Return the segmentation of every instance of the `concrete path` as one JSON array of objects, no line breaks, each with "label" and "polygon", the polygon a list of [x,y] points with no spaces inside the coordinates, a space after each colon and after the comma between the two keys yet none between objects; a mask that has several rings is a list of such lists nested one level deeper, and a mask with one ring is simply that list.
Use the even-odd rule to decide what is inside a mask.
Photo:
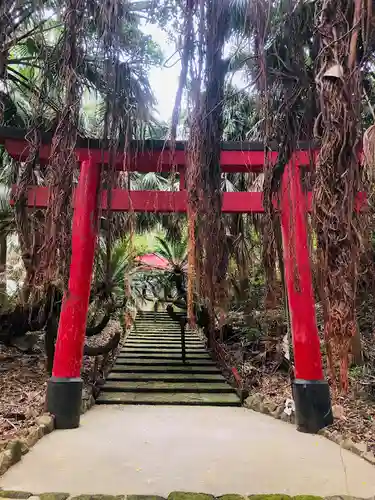
[{"label": "concrete path", "polygon": [[298,433],[293,426],[243,408],[143,406],[103,406],[93,408],[82,419],[81,428],[70,431],[56,431],[45,437],[15,466],[0,479],[0,488],[38,492],[65,491],[72,493],[139,494],[166,495],[174,490],[200,491],[217,495],[227,493],[253,494],[262,493],[312,494],[325,496],[338,494],[369,497],[375,494],[375,468],[363,460],[322,437]]}]

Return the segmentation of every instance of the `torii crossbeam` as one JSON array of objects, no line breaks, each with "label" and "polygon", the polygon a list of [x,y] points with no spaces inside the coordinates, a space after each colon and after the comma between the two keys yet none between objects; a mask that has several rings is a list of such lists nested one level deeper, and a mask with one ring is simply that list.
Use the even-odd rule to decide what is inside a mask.
[{"label": "torii crossbeam", "polygon": [[[303,193],[299,167],[312,164],[317,152],[301,145],[284,170],[281,189],[277,208],[280,212],[283,246],[285,274],[293,342],[295,373],[293,388],[296,410],[297,429],[307,432],[315,432],[333,422],[328,384],[324,379],[315,310],[306,221],[306,214],[311,208],[311,193]],[[92,272],[97,234],[98,208],[107,208],[107,193],[103,192],[99,200],[100,165],[108,161],[108,151],[102,151],[100,140],[78,139],[76,149],[77,162],[80,166],[79,180],[74,197],[74,213],[72,227],[72,250],[69,285],[62,306],[52,376],[48,384],[47,403],[49,411],[55,415],[57,428],[71,428],[79,425],[82,382],[80,377]],[[187,193],[185,189],[185,160],[184,143],[178,142],[173,155],[164,141],[147,141],[142,144],[134,143],[127,158],[120,151],[115,158],[116,167],[121,171],[126,163],[127,170],[143,172],[176,170],[180,177],[180,191],[130,191],[115,189],[112,194],[112,209],[117,211],[174,212],[185,212],[187,207]],[[264,167],[265,157],[262,143],[223,143],[221,157],[221,168],[223,172],[261,172]],[[262,193],[256,192],[223,193],[223,212],[263,212]],[[13,158],[23,161],[27,156],[29,147],[23,130],[0,129],[0,140]],[[48,206],[49,193],[46,187],[30,186],[28,193],[28,207],[41,208]],[[41,165],[48,162],[50,154],[51,135],[43,134],[39,154]],[[365,197],[359,193],[358,209],[365,205]],[[277,160],[277,150],[271,153],[273,161]],[[295,279],[298,275],[298,287]]]}]

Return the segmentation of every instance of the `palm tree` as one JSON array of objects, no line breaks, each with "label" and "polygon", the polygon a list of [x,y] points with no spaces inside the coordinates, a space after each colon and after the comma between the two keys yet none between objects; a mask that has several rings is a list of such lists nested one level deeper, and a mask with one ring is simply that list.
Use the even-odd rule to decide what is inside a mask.
[{"label": "palm tree", "polygon": [[[0,26],[4,27],[0,48],[3,70],[0,74],[3,82],[3,117],[5,124],[32,128],[34,132],[51,128],[54,133],[54,154],[47,169],[41,169],[43,183],[60,184],[60,193],[64,193],[57,211],[61,214],[57,225],[64,225],[69,239],[70,216],[64,212],[69,209],[73,181],[72,172],[74,165],[67,164],[64,158],[74,146],[77,135],[82,135],[103,138],[103,133],[109,134],[108,123],[116,124],[116,134],[140,139],[146,132],[148,124],[152,122],[152,110],[154,100],[148,81],[147,72],[150,65],[159,63],[161,57],[160,50],[139,28],[140,17],[150,8],[150,2],[119,2],[119,21],[114,37],[116,48],[111,55],[104,40],[108,33],[103,23],[108,17],[102,15],[102,3],[95,0],[81,3],[78,9],[58,5],[48,1],[36,2],[31,1],[19,2],[9,0],[7,12],[0,9]],[[29,223],[23,196],[21,192],[17,201],[17,222],[23,254],[33,259],[40,255],[47,261],[40,248],[32,248],[30,235],[33,231]],[[22,166],[23,184],[27,185],[35,179],[35,156]],[[90,110],[81,108],[80,101],[82,93],[95,105]],[[84,19],[86,33],[84,43],[80,38],[84,30],[79,30],[78,19]],[[68,269],[63,257],[56,254],[55,265]],[[32,136],[32,151],[37,152],[39,136],[35,132]],[[70,170],[56,179],[61,172],[53,166],[56,162]],[[50,252],[56,243],[47,237],[46,251]],[[116,103],[109,112],[108,102],[114,99]],[[55,228],[51,233],[61,235],[61,228]],[[74,58],[66,56],[69,51],[74,51]],[[46,215],[50,223],[52,207]],[[32,267],[39,269],[37,258]],[[34,279],[31,271],[27,283]],[[115,70],[114,76],[110,74],[112,66]],[[77,16],[76,21],[72,21],[72,16]],[[74,82],[68,75],[74,75]],[[70,40],[75,40],[74,47]]]},{"label": "palm tree", "polygon": [[175,240],[169,241],[165,238],[157,237],[158,244],[155,251],[165,258],[168,262],[173,272],[181,272],[185,269],[187,261],[187,238],[186,236],[179,240]]},{"label": "palm tree", "polygon": [[156,269],[152,270],[148,273],[148,281],[155,296],[159,302],[171,302],[180,306],[186,304],[186,283],[187,261],[187,238],[186,236],[179,240],[170,240],[161,237],[157,237],[157,244],[155,252],[161,256],[166,260],[167,265],[165,270]]},{"label": "palm tree", "polygon": [[223,112],[223,141],[256,141],[261,139],[261,118],[259,114],[257,103],[257,96],[253,89],[239,89],[228,83],[225,89],[225,96]]},{"label": "palm tree", "polygon": [[130,238],[123,238],[116,240],[113,244],[110,255],[110,260],[108,265],[107,258],[107,252],[105,240],[100,238],[95,260],[94,275],[92,289],[92,294],[101,302],[110,300],[114,307],[134,307],[142,296],[141,289],[137,283],[133,286],[132,279],[137,272],[135,259],[136,255]]},{"label": "palm tree", "polygon": [[[59,5],[52,0],[43,0],[39,2],[28,0],[21,2],[14,0],[8,0],[0,12],[0,27],[3,27],[0,43],[0,77],[5,85],[0,93],[3,109],[3,120],[5,124],[26,127],[31,123],[32,105],[41,95],[44,108],[42,117],[45,121],[43,128],[54,128],[56,124],[56,115],[62,108],[61,94],[56,77],[62,56],[61,35],[65,31],[59,15]],[[123,110],[124,116],[131,110],[137,109],[139,124],[150,119],[150,106],[154,102],[147,78],[147,69],[153,64],[158,64],[161,58],[160,49],[139,29],[139,22],[150,7],[150,2],[128,2],[125,7],[124,20],[118,40],[118,57],[122,60],[117,69],[118,84],[124,89],[124,82],[131,91],[127,96],[127,111]],[[108,93],[109,89],[105,74],[106,58],[100,50],[96,34],[100,28],[101,3],[95,0],[85,3],[88,36],[85,41],[87,51],[83,56],[83,61],[76,69],[80,83],[91,92],[97,93],[99,97],[97,104],[99,111],[95,128],[88,123],[86,128],[81,129],[81,134],[101,137],[104,111],[100,104]]]}]

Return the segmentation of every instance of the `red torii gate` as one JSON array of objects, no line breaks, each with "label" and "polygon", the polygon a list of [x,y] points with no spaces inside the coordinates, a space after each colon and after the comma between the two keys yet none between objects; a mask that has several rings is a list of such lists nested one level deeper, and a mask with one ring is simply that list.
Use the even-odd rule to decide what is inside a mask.
[{"label": "red torii gate", "polygon": [[[74,212],[72,226],[72,251],[68,291],[64,297],[58,331],[52,377],[48,383],[47,396],[47,409],[55,415],[57,428],[73,428],[79,425],[82,384],[80,377],[92,272],[97,234],[98,208],[107,208],[107,193],[102,191],[102,198],[98,200],[100,171],[101,164],[109,161],[108,151],[102,151],[100,141],[79,138],[76,147],[77,162],[81,165],[78,185],[74,197]],[[311,193],[305,194],[302,189],[299,167],[309,165],[316,152],[301,148],[294,155],[284,171],[279,204],[282,232],[285,273],[293,341],[295,376],[293,387],[297,426],[300,431],[314,432],[333,422],[328,384],[324,379],[315,310],[305,213],[311,208]],[[145,141],[127,160],[127,169],[142,172],[162,171],[167,172],[177,169],[180,175],[180,191],[130,191],[115,189],[112,193],[112,209],[118,211],[185,212],[187,207],[187,194],[185,188],[185,161],[184,144],[178,141],[173,157],[164,141]],[[264,153],[262,143],[222,143],[221,172],[261,172],[264,167]],[[264,212],[261,192],[225,192],[223,196],[223,212]],[[25,131],[6,128],[0,130],[0,140],[13,158],[23,161],[27,158],[29,146],[25,138]],[[48,187],[29,186],[28,205],[34,208],[42,208],[48,205]],[[41,164],[48,162],[50,154],[51,134],[43,134],[39,155]],[[118,171],[123,169],[124,155],[119,152],[115,160]],[[278,153],[274,151],[271,158],[276,161]],[[299,276],[297,287],[295,281],[296,272]],[[363,201],[363,196],[359,196],[359,206]]]}]

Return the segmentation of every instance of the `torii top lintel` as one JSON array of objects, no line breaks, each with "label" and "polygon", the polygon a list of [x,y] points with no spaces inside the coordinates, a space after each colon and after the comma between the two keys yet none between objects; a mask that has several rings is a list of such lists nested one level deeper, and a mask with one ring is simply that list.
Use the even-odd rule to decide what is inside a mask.
[{"label": "torii top lintel", "polygon": [[[173,155],[167,140],[146,140],[144,141],[132,141],[131,152],[125,163],[121,143],[116,156],[116,165],[118,170],[124,169],[142,172],[169,171],[174,168],[183,169],[185,162],[185,142],[177,141]],[[223,142],[221,153],[221,168],[223,172],[259,172],[263,170],[265,161],[264,147],[262,143],[256,142]],[[29,150],[29,144],[26,138],[27,131],[18,128],[0,127],[0,141],[12,157],[21,161],[27,158]],[[103,148],[103,142],[99,140],[79,137],[75,149],[78,163],[89,159],[98,163],[109,163],[109,150]],[[309,165],[314,157],[317,150],[305,143],[301,143],[294,156],[297,165]],[[53,133],[42,133],[41,138],[41,146],[39,152],[39,158],[42,163],[49,160]],[[270,154],[272,161],[277,162],[277,147]]]}]

